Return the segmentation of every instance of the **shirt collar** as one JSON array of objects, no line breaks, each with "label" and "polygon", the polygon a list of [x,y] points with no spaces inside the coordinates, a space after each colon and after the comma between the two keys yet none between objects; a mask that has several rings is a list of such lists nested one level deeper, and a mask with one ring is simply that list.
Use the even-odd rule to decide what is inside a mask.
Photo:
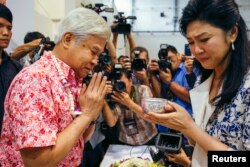
[{"label": "shirt collar", "polygon": [[[61,60],[57,58],[56,58],[60,66],[67,81],[71,83],[74,82],[81,83],[82,79],[83,78],[78,78],[76,75],[74,70],[67,64]],[[46,50],[43,56],[44,57],[48,59],[48,61],[52,62],[52,55],[53,55],[51,51],[46,52]]]},{"label": "shirt collar", "polygon": [[3,50],[2,53],[2,63],[6,62],[9,58],[10,60],[10,58],[7,53]]}]

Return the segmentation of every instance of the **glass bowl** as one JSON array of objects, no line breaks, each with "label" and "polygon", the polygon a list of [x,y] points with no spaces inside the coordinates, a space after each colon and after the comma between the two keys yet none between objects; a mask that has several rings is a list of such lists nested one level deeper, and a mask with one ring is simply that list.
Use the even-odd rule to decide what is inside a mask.
[{"label": "glass bowl", "polygon": [[143,98],[141,101],[141,105],[145,113],[146,112],[155,112],[160,113],[164,112],[164,109],[163,109],[167,101],[167,99],[159,98]]}]

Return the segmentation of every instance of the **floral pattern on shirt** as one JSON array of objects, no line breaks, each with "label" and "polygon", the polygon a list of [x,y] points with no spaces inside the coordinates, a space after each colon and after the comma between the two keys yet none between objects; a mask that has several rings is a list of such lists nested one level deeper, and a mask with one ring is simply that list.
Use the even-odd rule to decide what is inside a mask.
[{"label": "floral pattern on shirt", "polygon": [[250,150],[250,72],[249,70],[237,94],[233,99],[231,103],[225,106],[220,110],[214,112],[209,121],[207,125],[206,130],[210,135],[215,137],[227,145],[232,149],[239,150]]},{"label": "floral pattern on shirt", "polygon": [[[0,144],[1,149],[0,152],[0,159],[2,166],[23,166],[23,164],[19,150],[23,148],[36,147],[43,147],[55,145],[57,141],[57,135],[65,129],[73,120],[69,110],[70,106],[68,96],[65,88],[62,84],[57,71],[51,57],[51,52],[46,52],[39,61],[21,71],[12,82],[5,100],[5,114],[3,123],[3,127]],[[81,163],[82,157],[82,152],[84,145],[83,137],[81,137],[69,153],[65,159],[58,164],[58,166],[77,166]],[[66,64],[59,60],[58,61],[70,86],[70,89],[74,96],[75,105],[77,104],[76,100],[80,92],[81,84],[81,79],[77,79],[73,70]]]}]

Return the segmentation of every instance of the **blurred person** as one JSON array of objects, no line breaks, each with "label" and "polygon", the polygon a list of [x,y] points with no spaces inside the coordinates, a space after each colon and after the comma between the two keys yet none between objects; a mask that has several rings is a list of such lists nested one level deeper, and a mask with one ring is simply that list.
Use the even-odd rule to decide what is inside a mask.
[{"label": "blurred person", "polygon": [[107,78],[103,77],[101,73],[94,73],[88,87],[84,83],[82,86],[82,81],[87,75],[97,64],[99,55],[104,49],[106,43],[111,33],[109,27],[103,18],[94,11],[86,8],[79,8],[69,12],[59,25],[55,41],[56,45],[52,52],[45,52],[41,58],[33,64],[23,69],[13,81],[7,94],[5,104],[6,110],[3,123],[3,132],[1,136],[0,147],[0,161],[2,166],[78,166],[82,160],[82,152],[84,148],[84,144],[91,136],[95,128],[95,121],[102,109],[107,88],[106,83]]},{"label": "blurred person", "polygon": [[[96,121],[96,127],[93,134],[87,143],[85,143],[85,147],[83,155],[84,156],[84,160],[80,166],[83,167],[90,167],[88,166],[95,167],[99,167],[102,160],[104,156],[106,149],[107,146],[105,145],[106,143],[102,144],[106,139],[106,135],[111,136],[114,134],[109,134],[103,133],[103,126],[112,130],[116,130],[118,128],[116,127],[117,121],[117,117],[116,113],[113,113],[110,108],[106,99],[105,99],[102,111],[98,117]],[[112,88],[111,81],[107,81],[106,83],[107,85],[107,89],[106,94],[112,93]],[[110,67],[112,66],[109,64],[107,65],[106,65],[103,73],[106,74],[110,73],[112,69]],[[106,133],[110,133],[110,130],[109,132]],[[117,139],[118,141],[118,136]]]},{"label": "blurred person", "polygon": [[125,90],[123,91],[114,90],[113,93],[112,98],[116,101],[114,109],[112,109],[118,116],[118,121],[120,128],[119,137],[119,141],[123,144],[135,145],[154,144],[154,139],[157,134],[157,130],[154,124],[150,123],[146,121],[141,118],[144,112],[140,104],[142,98],[152,97],[151,91],[149,87],[145,85],[133,85],[131,75],[131,73],[125,69],[122,69],[120,79],[125,85]]},{"label": "blurred person", "polygon": [[[133,73],[132,77],[133,83],[134,84],[141,84],[146,85],[150,87],[149,76],[147,68],[149,61],[150,61],[149,56],[148,50],[146,48],[139,46],[137,46],[131,50],[130,56],[131,62],[131,69]],[[141,70],[137,70],[133,69],[133,62],[135,59],[139,59],[143,61],[145,65]]]},{"label": "blurred person", "polygon": [[4,100],[11,82],[16,75],[21,69],[22,68],[20,64],[15,60],[10,58],[6,51],[4,50],[8,47],[12,34],[12,23],[13,17],[11,12],[5,5],[1,4],[0,5],[0,133],[1,135],[2,123],[3,117],[5,112],[4,107]]},{"label": "blurred person", "polygon": [[185,44],[185,47],[184,54],[181,54],[181,58],[184,63],[186,70],[186,74],[185,76],[189,85],[190,89],[192,89],[195,85],[196,81],[198,82],[200,82],[196,80],[200,78],[199,75],[200,77],[200,66],[196,59],[195,58],[192,54],[190,50],[189,44]]},{"label": "blurred person", "polygon": [[207,151],[233,151],[231,150],[250,151],[250,105],[249,101],[250,97],[250,84],[249,55],[250,55],[248,42],[247,29],[246,25],[239,11],[239,7],[234,0],[209,0],[205,1],[201,0],[191,0],[184,9],[180,22],[181,31],[189,42],[191,51],[202,67],[201,72],[202,76],[200,81],[200,85],[190,91],[190,95],[194,114],[194,121],[185,109],[175,103],[169,102],[165,107],[165,114],[148,113],[144,118],[154,123],[158,123],[181,132],[188,137],[190,141],[194,146],[194,151],[192,157],[192,166],[208,166]]},{"label": "blurred person", "polygon": [[6,0],[0,0],[0,4],[6,5]]},{"label": "blurred person", "polygon": [[118,62],[118,63],[122,64],[123,68],[127,69],[127,70],[131,71],[131,61],[129,57],[130,56],[125,55],[121,55],[120,57],[119,55]]},{"label": "blurred person", "polygon": [[[102,130],[102,126],[109,126],[105,128],[115,128],[117,121],[118,117],[115,112],[114,114],[111,110],[106,100],[105,99],[104,104],[101,114],[98,117],[96,121],[96,127],[94,132],[92,136],[89,141],[85,144],[84,155],[84,160],[82,166],[85,167],[90,167],[88,166],[95,167],[99,167],[102,160],[105,154],[106,147],[103,143],[106,137],[105,134],[103,134]],[[112,93],[112,85],[107,81],[108,86],[106,94],[111,93]],[[109,136],[114,135],[112,134],[108,134]]]},{"label": "blurred person", "polygon": [[111,58],[111,66],[113,66],[116,62],[117,64],[117,58],[116,49],[112,41],[109,40],[107,43],[107,48],[109,52],[109,54]]},{"label": "blurred person", "polygon": [[[134,84],[143,84],[149,86],[150,86],[149,78],[147,73],[147,69],[145,68],[141,69],[143,70],[138,71],[131,69],[132,62],[136,55],[135,53],[134,55],[134,51],[138,51],[140,52],[138,56],[138,58],[143,60],[147,67],[147,65],[149,61],[149,57],[148,50],[145,48],[140,46],[136,46],[135,40],[134,39],[131,33],[127,33],[126,36],[128,40],[129,45],[130,55],[129,57],[125,56],[124,58],[123,56],[119,59],[124,60],[124,63],[121,62],[122,65],[123,63],[124,68],[128,69],[133,71],[133,75],[132,78]],[[117,47],[118,33],[113,33],[113,42],[115,47]],[[111,26],[115,26],[118,24],[114,24]],[[126,39],[125,42],[126,44]]]},{"label": "blurred person", "polygon": [[[167,45],[169,46],[166,49],[166,59],[168,59],[170,67],[164,70],[165,69],[159,69],[159,79],[158,79],[154,82],[152,82],[152,87],[157,87],[153,90],[158,89],[158,91],[156,94],[160,97],[165,98],[178,104],[182,106],[192,115],[192,108],[190,103],[189,90],[190,88],[185,76],[187,73],[184,63],[181,60],[181,55],[180,55],[175,47],[171,45]],[[167,132],[170,130],[169,129],[163,126],[159,125],[157,129],[161,132]],[[156,75],[157,74],[152,71],[152,75]]]},{"label": "blurred person", "polygon": [[41,33],[37,31],[32,31],[34,32],[29,32],[25,35],[24,40],[24,44],[19,46],[13,50],[10,54],[11,57],[20,61],[20,62],[23,67],[26,67],[32,64],[33,63],[32,60],[35,55],[35,48],[36,50],[39,46],[42,39],[46,37]]},{"label": "blurred person", "polygon": [[198,77],[200,74],[200,67],[198,67],[197,62],[198,61],[194,59],[194,57],[189,56],[185,56],[184,64],[185,66],[186,71],[186,75],[185,76],[190,89],[192,89],[195,85],[196,80],[197,82]]},{"label": "blurred person", "polygon": [[[124,38],[125,45],[124,43],[125,47],[126,45],[126,41],[127,43],[126,39],[128,40],[129,48],[130,53],[132,50],[133,49],[136,47],[136,44],[134,39],[131,33],[132,32],[125,34],[123,34]],[[113,36],[112,41],[115,47],[116,49],[117,47],[117,43],[119,34],[115,32],[112,32]],[[116,27],[118,23],[113,23],[111,26],[111,28],[115,28]]]},{"label": "blurred person", "polygon": [[123,64],[124,62],[125,55],[120,55],[117,60],[119,62],[117,63]]}]

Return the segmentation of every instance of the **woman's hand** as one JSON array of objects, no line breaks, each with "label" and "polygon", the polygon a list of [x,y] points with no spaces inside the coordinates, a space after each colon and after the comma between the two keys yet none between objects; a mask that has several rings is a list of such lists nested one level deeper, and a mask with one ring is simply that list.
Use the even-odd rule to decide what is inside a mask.
[{"label": "woman's hand", "polygon": [[184,108],[177,104],[172,102],[168,101],[164,108],[165,113],[159,113],[149,112],[145,114],[144,113],[144,118],[150,122],[157,124],[160,124],[169,128],[172,129],[182,132],[185,136],[190,126],[191,128],[193,123],[194,125],[194,122],[190,115],[189,114]]},{"label": "woman's hand", "polygon": [[112,96],[111,97],[117,102],[125,106],[128,106],[132,101],[132,100],[128,94],[129,93],[123,92],[118,92],[114,91]]}]

